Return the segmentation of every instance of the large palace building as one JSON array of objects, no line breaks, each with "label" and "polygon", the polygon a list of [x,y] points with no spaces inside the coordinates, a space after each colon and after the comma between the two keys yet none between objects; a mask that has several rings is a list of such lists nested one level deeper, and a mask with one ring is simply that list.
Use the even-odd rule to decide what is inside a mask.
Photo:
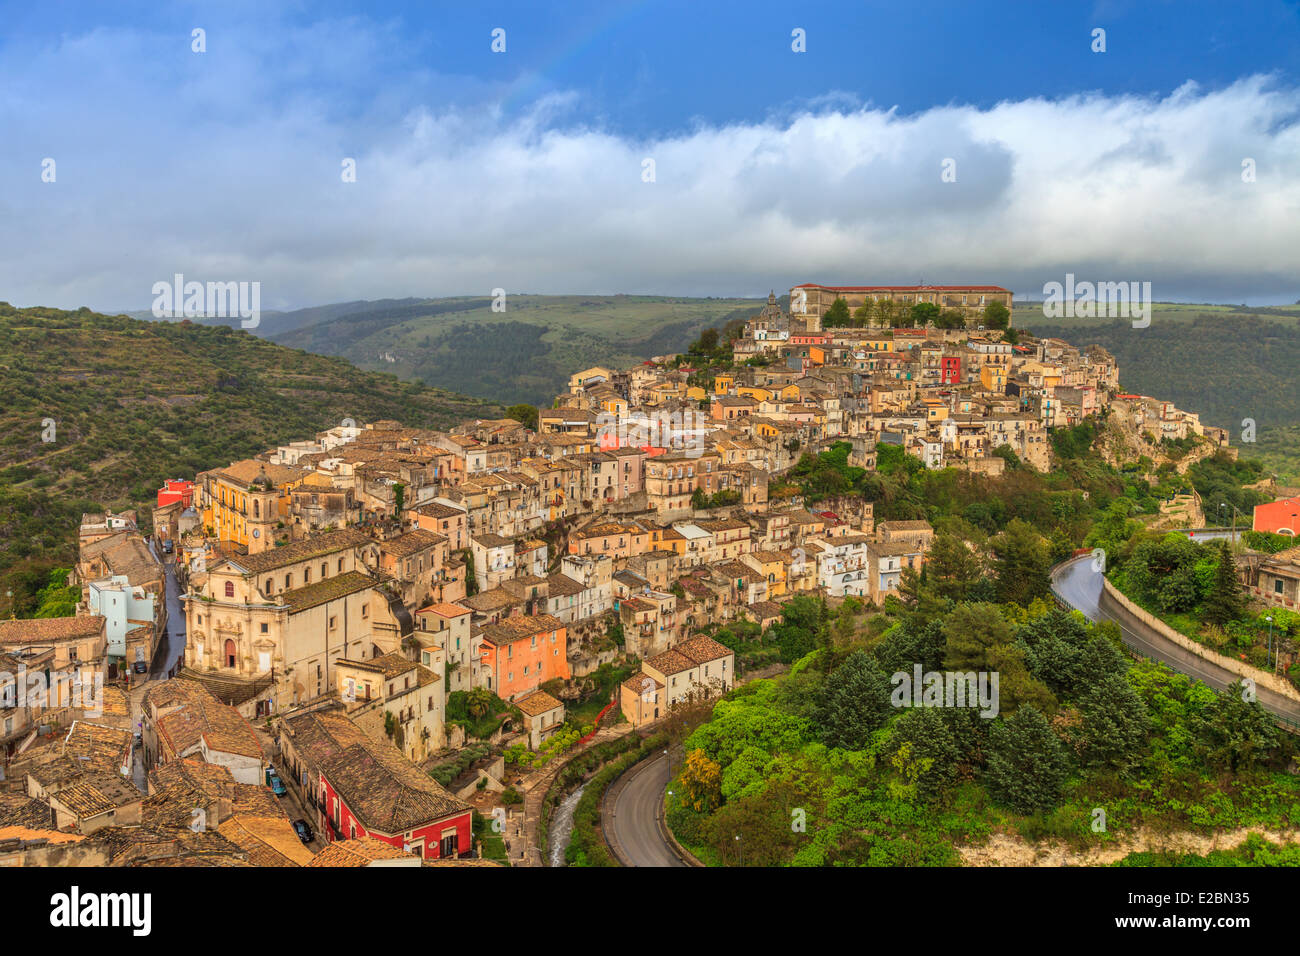
[{"label": "large palace building", "polygon": [[890,300],[906,308],[918,303],[932,303],[944,310],[957,309],[976,319],[988,304],[999,300],[1009,311],[1012,307],[1013,293],[1004,287],[988,285],[966,286],[832,286],[813,283],[804,283],[791,288],[791,314],[805,316],[808,332],[821,331],[821,317],[837,297],[844,298],[851,311],[858,308],[867,300]]}]

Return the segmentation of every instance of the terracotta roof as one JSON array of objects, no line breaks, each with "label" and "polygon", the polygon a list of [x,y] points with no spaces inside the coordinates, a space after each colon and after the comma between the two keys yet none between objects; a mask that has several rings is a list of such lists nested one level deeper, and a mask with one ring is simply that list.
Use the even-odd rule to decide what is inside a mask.
[{"label": "terracotta roof", "polygon": [[695,667],[697,662],[673,649],[645,660],[646,665],[667,676],[690,670]]},{"label": "terracotta roof", "polygon": [[423,614],[427,613],[436,615],[447,618],[453,618],[471,614],[471,610],[458,604],[446,602],[436,604],[430,605],[417,611],[416,614]]},{"label": "terracotta roof", "polygon": [[528,716],[537,716],[563,706],[561,702],[546,692],[539,690],[513,702],[516,706]]},{"label": "terracotta roof", "polygon": [[399,834],[440,819],[470,811],[470,805],[456,798],[408,760],[389,743],[372,740],[343,715],[331,712],[314,712],[287,720],[295,736],[295,748],[317,767],[366,829],[387,834]]},{"label": "terracotta roof", "polygon": [[358,528],[346,528],[326,532],[277,548],[253,554],[231,556],[228,560],[240,568],[253,573],[260,573],[303,561],[375,542]]},{"label": "terracotta roof", "polygon": [[315,855],[307,865],[314,867],[364,867],[377,860],[394,859],[409,859],[414,855],[368,835],[357,839],[342,840],[331,843],[320,853]]},{"label": "terracotta roof", "polygon": [[375,586],[377,582],[367,575],[356,571],[350,571],[312,584],[279,593],[276,597],[289,607],[291,614],[298,613],[331,601]]},{"label": "terracotta roof", "polygon": [[20,644],[79,639],[96,636],[105,632],[106,617],[98,615],[83,615],[74,617],[12,620],[0,620],[0,644]]},{"label": "terracotta roof", "polygon": [[697,664],[701,664],[720,659],[733,654],[732,650],[709,637],[701,635],[678,644],[673,650]]}]

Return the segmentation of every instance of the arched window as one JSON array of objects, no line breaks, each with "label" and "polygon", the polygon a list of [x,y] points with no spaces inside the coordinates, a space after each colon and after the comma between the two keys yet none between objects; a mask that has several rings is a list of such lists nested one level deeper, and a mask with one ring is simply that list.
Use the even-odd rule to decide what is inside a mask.
[{"label": "arched window", "polygon": [[235,587],[233,581],[226,581],[224,589],[225,597],[232,598],[235,596]]},{"label": "arched window", "polygon": [[256,518],[260,517],[260,502],[258,499],[254,499],[254,517]]}]

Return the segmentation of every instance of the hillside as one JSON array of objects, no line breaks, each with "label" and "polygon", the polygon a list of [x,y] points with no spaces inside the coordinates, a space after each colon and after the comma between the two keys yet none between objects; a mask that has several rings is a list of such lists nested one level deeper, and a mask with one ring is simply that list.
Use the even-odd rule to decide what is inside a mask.
[{"label": "hillside", "polygon": [[[1239,446],[1246,457],[1262,457],[1283,480],[1294,482],[1300,469],[1300,437],[1300,325],[1287,316],[1288,309],[1262,313],[1225,309],[1186,314],[1156,310],[1149,328],[1134,329],[1128,320],[1089,321],[1049,320],[1016,310],[1015,323],[1037,335],[1059,337],[1077,345],[1099,344],[1114,354],[1119,364],[1121,383],[1125,389],[1166,399],[1183,408],[1197,412],[1204,423],[1229,429],[1232,445]],[[1255,447],[1242,442],[1242,421],[1253,418],[1257,430]]]},{"label": "hillside", "polygon": [[[17,309],[0,302],[0,454],[0,538],[6,542],[0,573],[7,581],[52,562],[67,562],[75,551],[74,529],[82,511],[111,506],[138,506],[151,502],[156,488],[168,477],[183,477],[353,419],[359,422],[389,417],[414,426],[445,427],[466,418],[499,416],[500,406],[356,368],[343,361],[286,348],[231,328],[141,321],[126,317],[38,308]],[[42,442],[42,422],[53,418],[55,442]]]},{"label": "hillside", "polygon": [[492,311],[489,297],[418,300],[391,300],[340,314],[338,306],[322,307],[307,321],[295,313],[279,314],[263,333],[279,344],[345,358],[363,368],[384,371],[479,397],[509,403],[549,404],[575,370],[597,364],[626,367],[658,354],[680,351],[706,327],[720,327],[737,318],[748,318],[763,305],[760,300],[671,298],[652,296],[564,296],[510,295],[505,313]]}]

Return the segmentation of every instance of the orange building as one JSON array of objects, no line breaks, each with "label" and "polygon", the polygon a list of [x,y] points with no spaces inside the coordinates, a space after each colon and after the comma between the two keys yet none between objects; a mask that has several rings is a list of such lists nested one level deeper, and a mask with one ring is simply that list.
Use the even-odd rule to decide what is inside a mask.
[{"label": "orange building", "polygon": [[486,687],[502,699],[509,701],[537,690],[542,683],[557,678],[568,680],[570,674],[567,659],[567,629],[563,622],[547,613],[534,616],[513,616],[483,627],[479,633],[480,643],[479,671],[475,683]]}]

